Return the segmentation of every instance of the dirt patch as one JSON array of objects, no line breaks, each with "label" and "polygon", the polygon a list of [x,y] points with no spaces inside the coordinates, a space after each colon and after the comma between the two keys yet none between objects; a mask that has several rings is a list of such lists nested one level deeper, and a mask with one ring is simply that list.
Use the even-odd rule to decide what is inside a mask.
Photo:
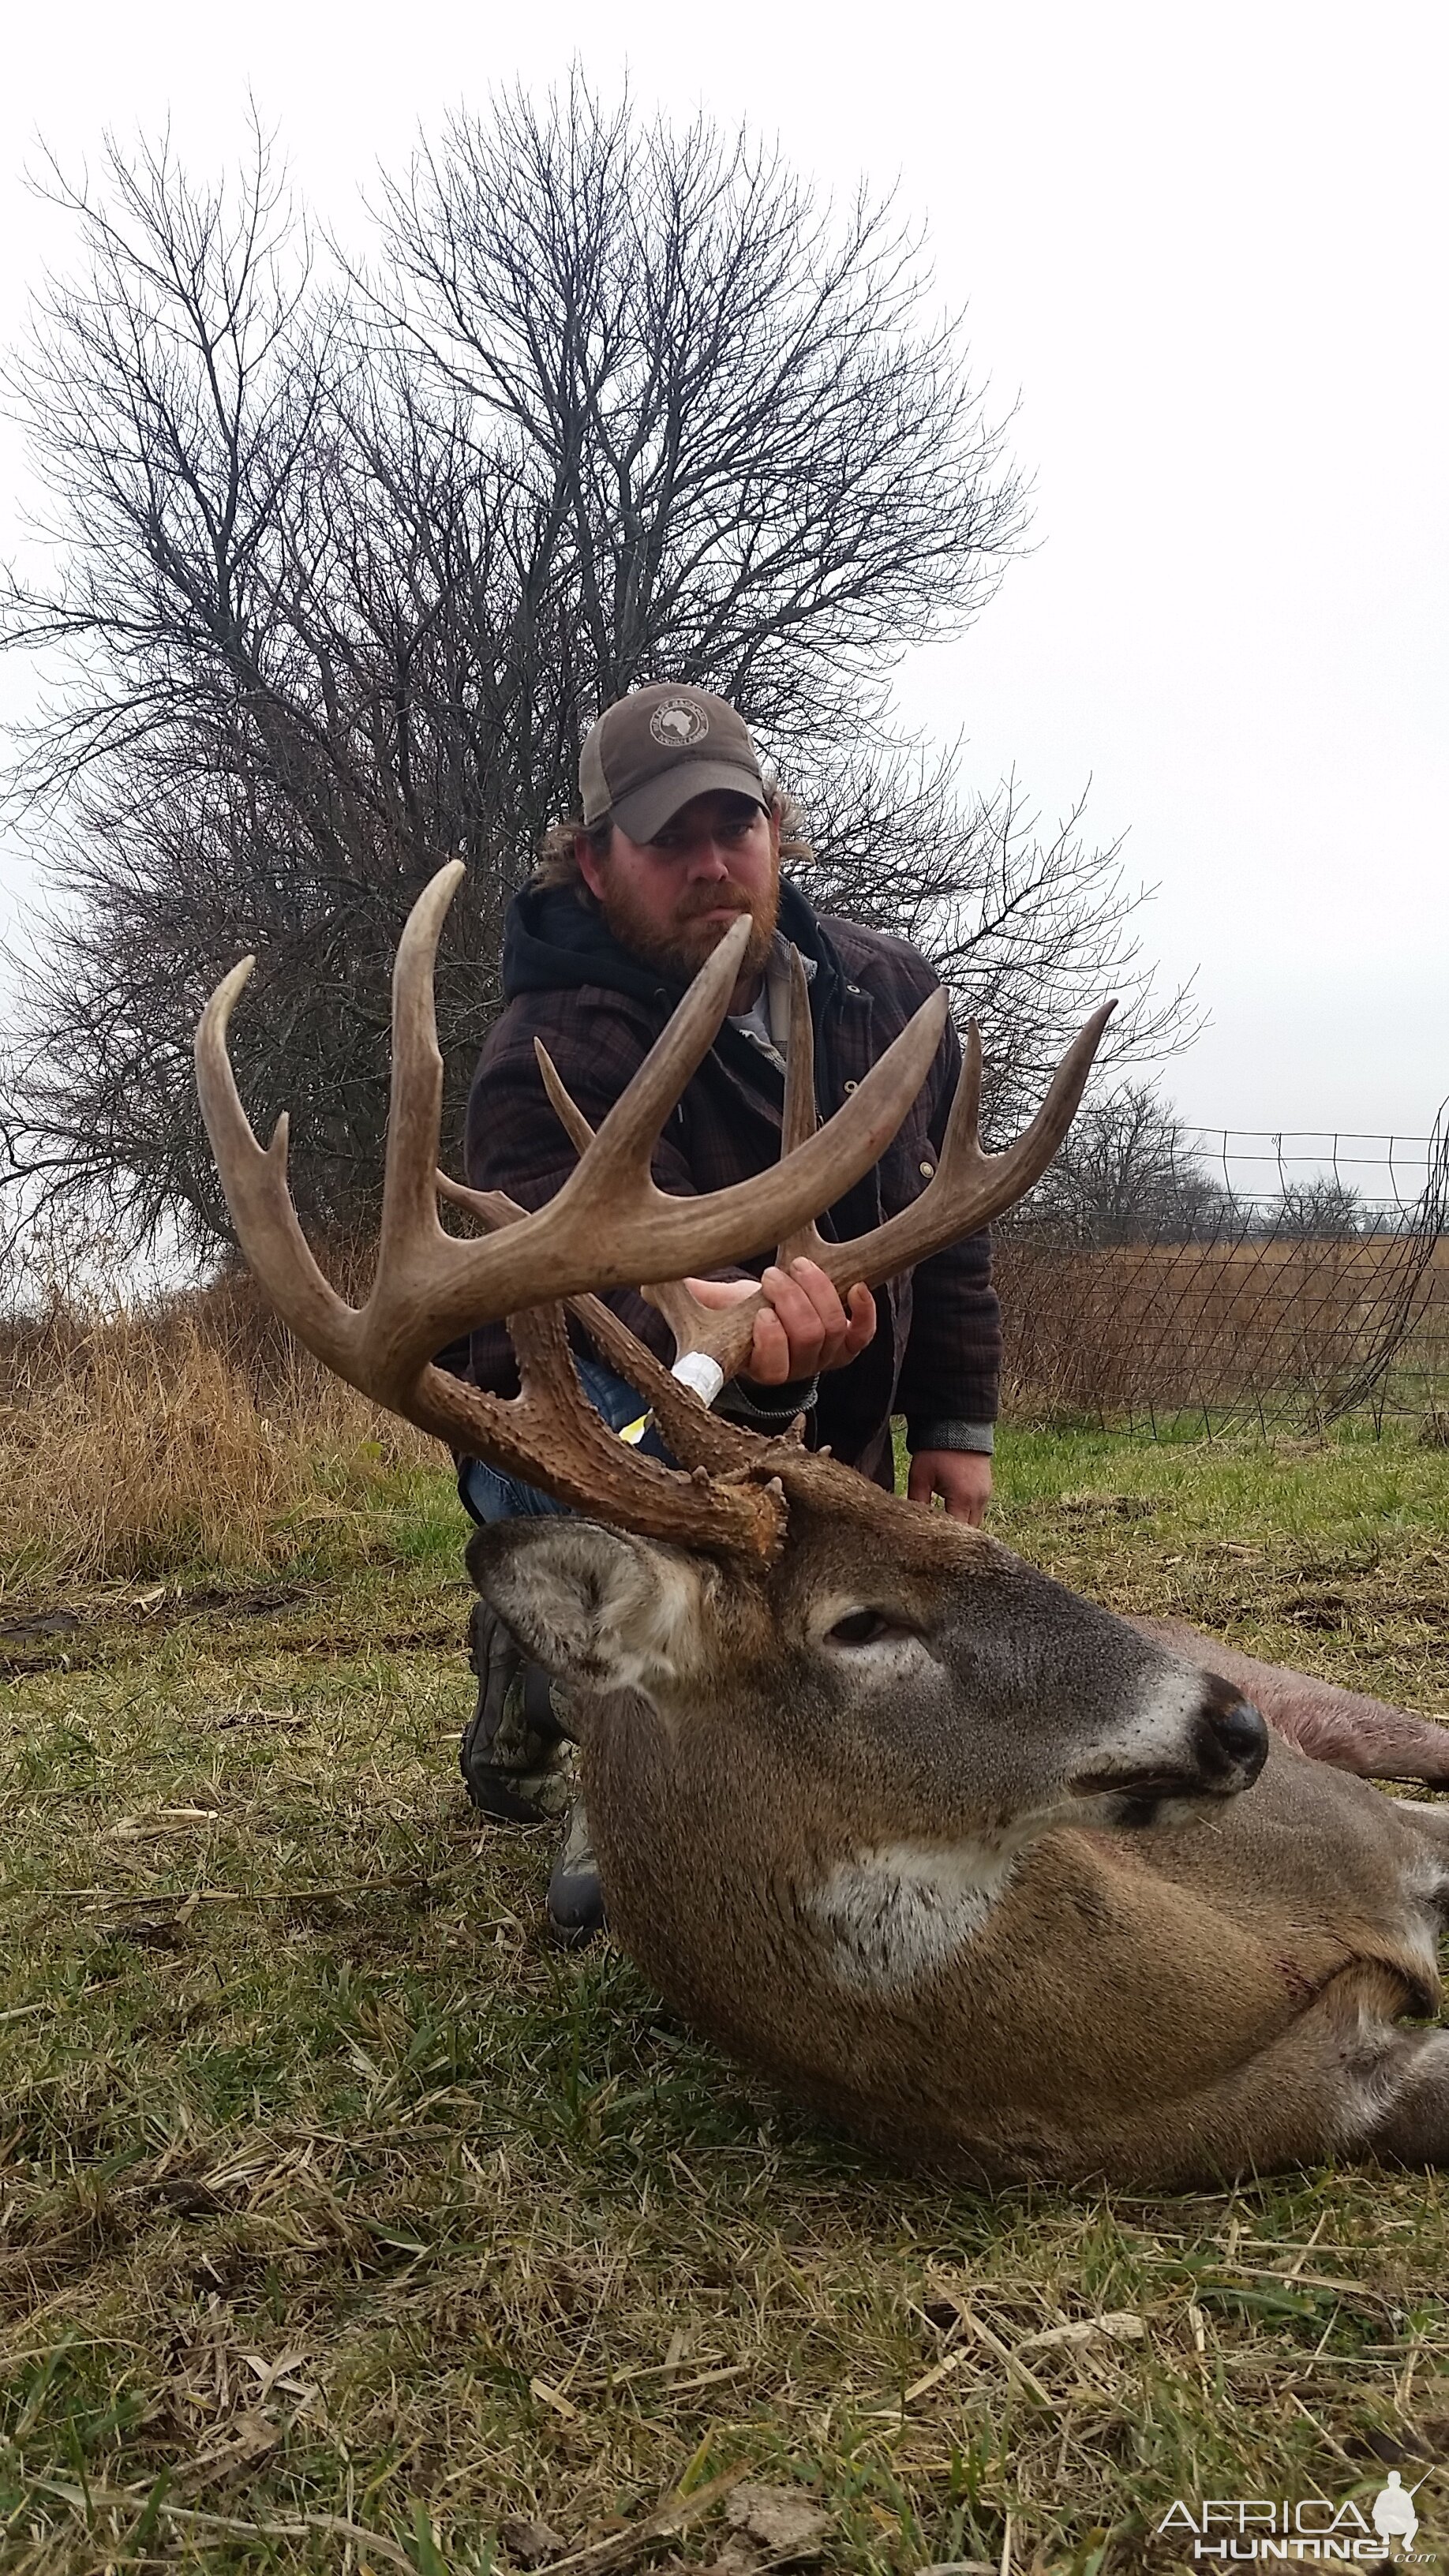
[{"label": "dirt patch", "polygon": [[213,1585],[192,1589],[160,1585],[145,1591],[99,1594],[75,1603],[45,1603],[0,1619],[0,1679],[47,1672],[86,1670],[111,1660],[122,1637],[169,1631],[195,1618],[225,1622],[272,1616],[320,1596],[299,1585],[229,1589]]},{"label": "dirt patch", "polygon": [[[302,1606],[325,1615],[330,1590],[289,1584],[262,1589],[209,1586],[185,1591],[162,1586],[147,1594],[106,1595],[77,1604],[45,1604],[0,1621],[0,1680],[50,1672],[89,1670],[114,1660],[128,1639],[170,1631],[199,1619],[216,1626],[273,1618]],[[269,1635],[267,1652],[349,1660],[373,1654],[464,1650],[466,1607],[461,1595],[458,1618],[369,1632],[351,1622],[323,1632],[286,1630]],[[229,1726],[292,1723],[290,1717],[242,1710],[221,1713],[207,1722],[219,1729]]]},{"label": "dirt patch", "polygon": [[163,1624],[171,1624],[192,1615],[215,1613],[230,1618],[263,1616],[292,1606],[310,1597],[305,1587],[287,1586],[253,1591],[231,1591],[218,1587],[206,1587],[175,1596],[175,1606],[169,1621],[162,1612]]},{"label": "dirt patch", "polygon": [[458,1621],[447,1624],[438,1623],[418,1628],[357,1635],[331,1635],[278,1639],[278,1650],[310,1658],[361,1658],[371,1654],[437,1650],[463,1653],[466,1643],[464,1614],[461,1608]]},{"label": "dirt patch", "polygon": [[67,1608],[55,1608],[0,1621],[0,1643],[6,1644],[43,1636],[74,1633],[82,1624],[80,1613]]}]

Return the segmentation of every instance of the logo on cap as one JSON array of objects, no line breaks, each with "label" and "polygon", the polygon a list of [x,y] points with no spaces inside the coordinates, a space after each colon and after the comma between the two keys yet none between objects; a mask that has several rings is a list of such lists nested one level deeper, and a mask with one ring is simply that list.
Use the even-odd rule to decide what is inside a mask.
[{"label": "logo on cap", "polygon": [[709,730],[709,719],[702,709],[687,699],[681,697],[664,700],[653,712],[649,721],[650,734],[660,746],[667,749],[687,749],[703,739]]}]

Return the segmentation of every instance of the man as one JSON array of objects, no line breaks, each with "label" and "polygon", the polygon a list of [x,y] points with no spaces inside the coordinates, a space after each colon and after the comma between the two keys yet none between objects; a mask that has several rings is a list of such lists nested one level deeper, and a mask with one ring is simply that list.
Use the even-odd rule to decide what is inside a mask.
[{"label": "man", "polygon": [[[792,942],[809,979],[819,1113],[827,1117],[855,1087],[937,982],[925,959],[901,939],[820,915],[781,873],[782,814],[741,717],[722,699],[681,683],[642,687],[605,711],[582,746],[582,815],[549,836],[540,870],[509,908],[502,961],[506,1007],[484,1047],[468,1107],[466,1157],[469,1181],[535,1208],[556,1193],[574,1164],[573,1149],[543,1090],[533,1039],[541,1038],[576,1103],[595,1127],[626,1086],[693,976],[741,912],[753,930],[725,1025],[666,1125],[652,1167],[665,1192],[695,1195],[753,1175],[779,1156]],[[813,1262],[689,1283],[716,1305],[765,1289],[747,1366],[719,1397],[719,1409],[768,1434],[805,1413],[808,1437],[888,1488],[893,1485],[892,1415],[906,1415],[910,1498],[979,1525],[989,1500],[1000,1330],[987,1237],[976,1235],[888,1284],[876,1299],[859,1286],[843,1301]],[[474,1802],[490,1817],[536,1820],[570,1805],[568,1754],[546,1685],[480,1603],[473,1630],[479,1706],[463,1740],[462,1765]],[[880,1163],[821,1220],[821,1231],[841,1240],[864,1234],[914,1198],[934,1171],[961,1057],[949,1024],[928,1083]],[[549,1888],[549,1917],[563,1938],[586,1938],[603,1917],[582,1803],[576,1799]],[[459,1490],[479,1520],[557,1507],[479,1462],[463,1462]],[[580,1357],[580,1376],[605,1418],[622,1430],[641,1414],[639,1397],[592,1356]],[[482,1386],[511,1393],[517,1383],[502,1326],[473,1336],[471,1372]],[[640,1296],[616,1291],[609,1304],[666,1361],[674,1356],[667,1326]]]}]

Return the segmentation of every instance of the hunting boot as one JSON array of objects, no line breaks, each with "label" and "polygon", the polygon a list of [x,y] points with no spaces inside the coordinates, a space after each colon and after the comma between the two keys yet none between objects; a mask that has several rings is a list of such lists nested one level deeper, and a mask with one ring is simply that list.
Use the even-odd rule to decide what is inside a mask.
[{"label": "hunting boot", "polygon": [[479,1683],[478,1705],[461,1739],[460,1764],[472,1804],[493,1822],[535,1823],[564,1818],[564,1835],[551,1872],[547,1900],[548,1919],[555,1936],[567,1946],[582,1946],[604,1927],[603,1898],[583,1801],[577,1790],[574,1744],[558,1712],[548,1675],[525,1658],[513,1635],[481,1599],[471,1613],[471,1663]]},{"label": "hunting boot", "polygon": [[564,1836],[551,1872],[546,1900],[549,1924],[556,1938],[567,1947],[582,1947],[606,1927],[603,1894],[583,1797],[576,1793],[568,1814]]},{"label": "hunting boot", "polygon": [[566,1816],[574,1796],[574,1749],[554,1711],[548,1675],[525,1658],[514,1637],[483,1600],[474,1603],[470,1623],[470,1662],[479,1684],[477,1707],[462,1736],[459,1762],[472,1804],[490,1821],[534,1824]]}]

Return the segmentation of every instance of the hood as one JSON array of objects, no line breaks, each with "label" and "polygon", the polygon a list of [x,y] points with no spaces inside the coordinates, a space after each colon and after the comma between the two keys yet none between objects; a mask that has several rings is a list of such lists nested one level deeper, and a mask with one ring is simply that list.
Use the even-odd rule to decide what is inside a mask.
[{"label": "hood", "polygon": [[[580,902],[572,886],[525,886],[510,902],[505,920],[501,978],[506,1001],[526,992],[595,986],[620,991],[656,1009],[662,1000],[672,1008],[687,989],[618,944],[595,905]],[[817,968],[811,983],[812,1014],[815,1018],[846,982],[838,955],[805,896],[787,880],[782,880],[778,927]]]}]

